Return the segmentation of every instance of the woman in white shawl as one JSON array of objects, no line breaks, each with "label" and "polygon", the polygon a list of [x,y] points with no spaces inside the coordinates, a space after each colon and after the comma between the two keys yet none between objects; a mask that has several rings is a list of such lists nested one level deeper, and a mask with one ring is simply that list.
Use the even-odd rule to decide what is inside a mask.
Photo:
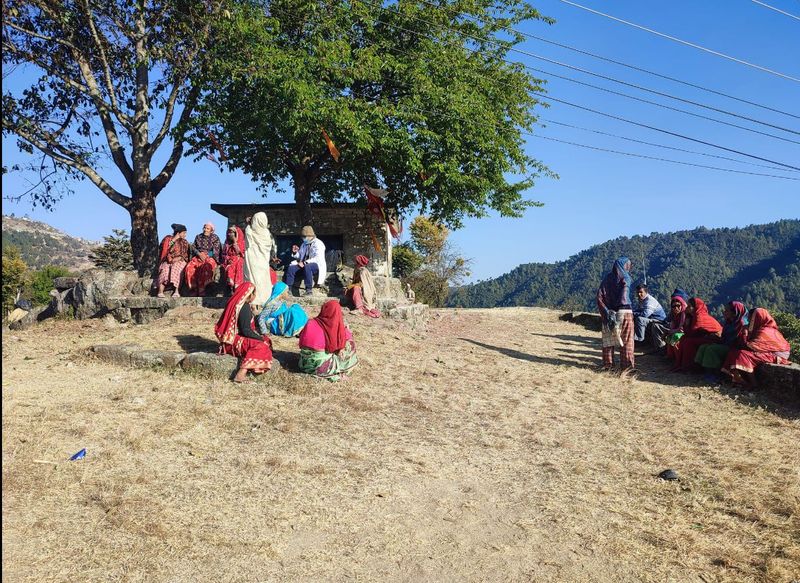
[{"label": "woman in white shawl", "polygon": [[270,275],[270,267],[271,253],[274,242],[272,235],[269,230],[267,215],[263,212],[259,212],[252,216],[252,220],[245,230],[246,248],[244,262],[244,279],[256,285],[255,297],[251,302],[261,307],[270,296],[272,291],[272,285]]}]

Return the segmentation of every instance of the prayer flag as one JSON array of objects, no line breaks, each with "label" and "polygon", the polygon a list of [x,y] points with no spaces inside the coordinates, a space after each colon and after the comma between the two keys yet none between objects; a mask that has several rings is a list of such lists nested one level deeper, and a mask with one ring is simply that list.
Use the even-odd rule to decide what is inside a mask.
[{"label": "prayer flag", "polygon": [[321,128],[322,134],[327,146],[329,152],[335,161],[337,162],[339,161],[340,153],[331,139],[327,133],[324,128]]}]

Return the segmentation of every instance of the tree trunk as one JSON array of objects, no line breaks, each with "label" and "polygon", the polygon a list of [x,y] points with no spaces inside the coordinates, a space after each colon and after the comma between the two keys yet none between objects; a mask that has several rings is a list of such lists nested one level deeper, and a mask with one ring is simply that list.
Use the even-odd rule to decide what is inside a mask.
[{"label": "tree trunk", "polygon": [[295,200],[301,225],[312,225],[313,217],[311,205],[311,185],[304,171],[300,171],[294,174],[293,179],[295,194]]},{"label": "tree trunk", "polygon": [[133,195],[129,211],[131,219],[131,244],[135,269],[141,277],[155,276],[158,267],[159,251],[158,230],[156,216],[155,196],[150,190]]}]

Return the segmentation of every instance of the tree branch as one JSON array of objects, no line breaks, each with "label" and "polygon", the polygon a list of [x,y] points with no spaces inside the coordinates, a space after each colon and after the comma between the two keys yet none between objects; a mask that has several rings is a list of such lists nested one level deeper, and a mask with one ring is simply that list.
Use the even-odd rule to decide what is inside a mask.
[{"label": "tree branch", "polygon": [[[172,153],[159,174],[151,181],[151,189],[156,195],[160,192],[172,177],[183,153],[184,145],[182,139],[178,139],[174,142]],[[189,120],[197,103],[200,92],[199,86],[195,85],[190,90],[184,105],[183,111],[176,125],[178,127],[185,125]]]},{"label": "tree branch", "polygon": [[124,208],[128,209],[131,203],[131,199],[121,194],[107,182],[91,167],[77,159],[74,153],[71,153],[72,157],[67,157],[68,153],[63,155],[52,149],[52,145],[58,146],[61,150],[66,152],[65,148],[57,144],[49,144],[42,141],[32,134],[17,126],[12,126],[3,118],[3,128],[15,134],[35,147],[55,161],[75,169],[82,173],[91,181],[111,200]]},{"label": "tree branch", "polygon": [[110,68],[106,52],[101,41],[98,31],[95,25],[93,13],[89,5],[88,0],[84,0],[84,9],[92,36],[100,55],[100,59],[103,69],[105,83],[113,111],[118,112],[119,108],[112,80]]}]

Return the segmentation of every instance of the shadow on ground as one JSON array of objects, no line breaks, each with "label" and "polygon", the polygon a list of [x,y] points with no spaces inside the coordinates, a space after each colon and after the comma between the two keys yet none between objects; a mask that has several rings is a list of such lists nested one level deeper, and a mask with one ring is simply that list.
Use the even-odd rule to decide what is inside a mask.
[{"label": "shadow on ground", "polygon": [[458,339],[473,344],[486,349],[495,351],[508,357],[531,362],[555,365],[564,365],[579,368],[591,368],[597,364],[596,359],[588,359],[580,357],[576,357],[569,360],[564,359],[533,355],[512,349],[492,345],[463,337]]},{"label": "shadow on ground", "polygon": [[214,353],[218,352],[219,347],[219,343],[208,338],[197,335],[186,335],[180,334],[175,336],[176,339],[182,350],[186,352],[203,352]]}]

